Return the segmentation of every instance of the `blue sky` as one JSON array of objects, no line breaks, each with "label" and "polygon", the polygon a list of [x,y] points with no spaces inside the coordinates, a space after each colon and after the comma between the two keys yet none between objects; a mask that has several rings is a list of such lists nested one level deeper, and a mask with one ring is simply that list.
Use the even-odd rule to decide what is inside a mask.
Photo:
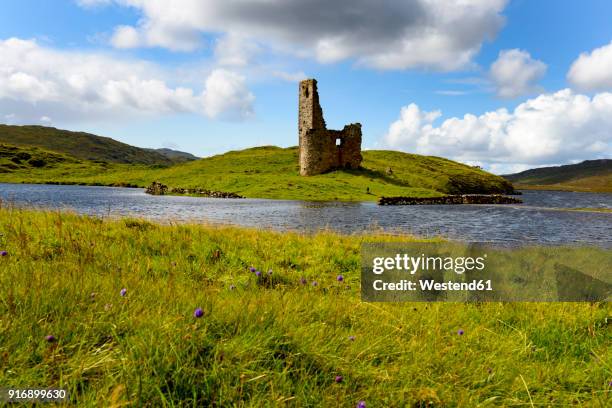
[{"label": "blue sky", "polygon": [[357,120],[363,124],[364,148],[385,148],[444,156],[500,172],[611,156],[612,126],[612,3],[606,1],[407,0],[403,2],[386,1],[375,7],[367,0],[336,1],[332,7],[322,0],[219,1],[105,0],[53,1],[5,1],[0,16],[0,122],[18,124],[38,123],[74,130],[84,130],[143,147],[173,147],[202,156],[263,144],[290,146],[297,144],[297,81],[305,76],[317,78],[325,117],[331,129]]}]

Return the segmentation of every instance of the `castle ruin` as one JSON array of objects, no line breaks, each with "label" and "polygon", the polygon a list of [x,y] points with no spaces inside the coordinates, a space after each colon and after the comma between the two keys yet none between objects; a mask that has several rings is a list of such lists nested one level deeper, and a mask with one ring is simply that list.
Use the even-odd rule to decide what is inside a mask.
[{"label": "castle ruin", "polygon": [[361,124],[357,123],[346,125],[343,130],[327,130],[317,90],[317,82],[314,78],[300,81],[299,88],[299,155],[300,175],[307,176],[321,174],[331,170],[343,168],[358,169],[362,161],[361,150]]}]

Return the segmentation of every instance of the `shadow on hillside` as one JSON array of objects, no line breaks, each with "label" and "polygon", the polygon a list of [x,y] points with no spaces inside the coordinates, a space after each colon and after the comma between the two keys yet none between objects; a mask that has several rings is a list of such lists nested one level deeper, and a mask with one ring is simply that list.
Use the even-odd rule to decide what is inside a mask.
[{"label": "shadow on hillside", "polygon": [[350,174],[356,176],[361,176],[380,181],[390,184],[402,187],[413,187],[410,183],[397,179],[381,171],[369,169],[362,167],[358,169],[340,169],[333,172],[340,172]]}]

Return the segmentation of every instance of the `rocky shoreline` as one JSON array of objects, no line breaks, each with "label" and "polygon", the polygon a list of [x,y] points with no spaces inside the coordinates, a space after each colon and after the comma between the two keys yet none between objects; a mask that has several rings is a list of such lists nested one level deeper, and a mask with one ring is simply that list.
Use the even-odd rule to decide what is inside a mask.
[{"label": "rocky shoreline", "polygon": [[466,194],[462,195],[448,195],[440,197],[381,197],[378,201],[378,205],[445,205],[468,204],[519,204],[523,202],[520,199],[499,194],[488,195],[478,194]]},{"label": "rocky shoreline", "polygon": [[227,192],[217,191],[202,189],[197,189],[173,188],[169,189],[168,186],[158,182],[154,182],[146,188],[145,193],[152,195],[164,195],[168,194],[181,195],[195,195],[204,197],[217,198],[235,198],[233,199],[246,198],[242,196],[232,192]]}]

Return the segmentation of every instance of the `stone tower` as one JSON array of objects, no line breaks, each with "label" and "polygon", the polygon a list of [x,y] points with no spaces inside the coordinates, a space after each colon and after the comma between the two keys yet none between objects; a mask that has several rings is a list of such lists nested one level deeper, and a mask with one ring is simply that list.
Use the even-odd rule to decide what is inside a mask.
[{"label": "stone tower", "polygon": [[299,90],[299,113],[298,117],[299,145],[299,155],[300,175],[305,176],[320,174],[332,170],[341,168],[358,169],[362,161],[361,150],[361,125],[358,123],[347,125],[340,131],[327,129],[320,104],[317,88],[317,82],[314,78],[300,81]]}]

